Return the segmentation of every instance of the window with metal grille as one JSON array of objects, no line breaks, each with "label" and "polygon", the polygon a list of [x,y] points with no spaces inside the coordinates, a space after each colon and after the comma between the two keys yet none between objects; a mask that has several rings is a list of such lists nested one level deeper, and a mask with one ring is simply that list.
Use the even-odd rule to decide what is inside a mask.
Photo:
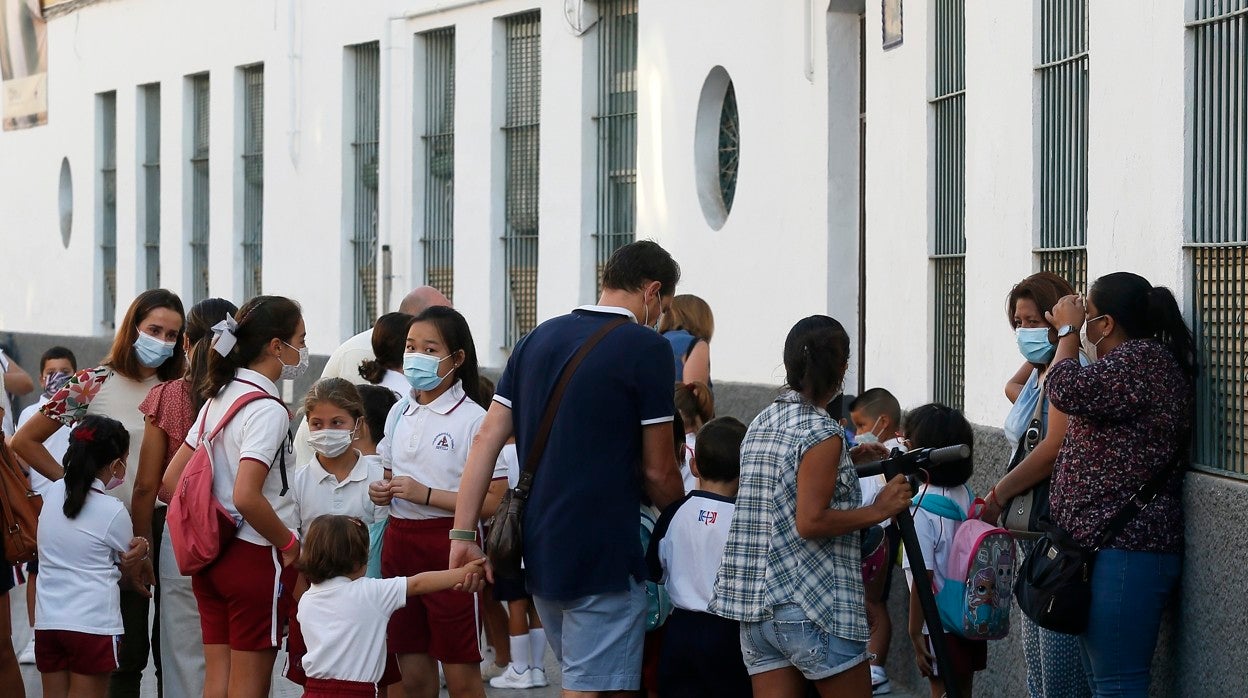
[{"label": "window with metal grille", "polygon": [[243,298],[249,298],[262,294],[263,208],[264,182],[264,65],[247,66],[242,69],[243,91],[243,150],[242,154],[243,176],[243,219],[242,242],[243,264]]},{"label": "window with metal grille", "polygon": [[192,304],[208,298],[209,288],[209,260],[208,256],[210,212],[209,192],[210,96],[210,86],[208,73],[190,77],[192,109],[192,138],[190,162],[191,176],[191,225],[190,238],[191,262],[191,290]]},{"label": "window with metal grille", "polygon": [[934,322],[933,391],[935,400],[960,409],[964,403],[965,365],[965,25],[964,0],[935,0],[934,96],[930,101],[936,119],[932,145],[934,162],[932,186],[933,210]]},{"label": "window with metal grille", "polygon": [[160,84],[147,84],[141,88],[142,104],[142,130],[141,146],[142,186],[141,225],[144,284],[147,289],[160,288],[160,233],[161,229],[160,144],[161,117],[160,112],[161,99]]},{"label": "window with metal grille", "polygon": [[117,217],[116,194],[116,91],[98,94],[98,146],[99,170],[98,195],[101,214],[99,222],[99,243],[102,265],[101,285],[102,305],[102,327],[112,330],[115,325],[117,291],[116,221]]},{"label": "window with metal grille", "polygon": [[352,168],[353,214],[351,236],[355,277],[354,281],[353,326],[355,332],[361,332],[371,327],[377,316],[378,247],[379,111],[380,88],[379,75],[379,42],[371,42],[351,47],[350,54],[353,60],[354,102],[350,107],[353,127],[351,144]]},{"label": "window with metal grille", "polygon": [[423,33],[426,53],[425,118],[425,197],[423,253],[425,283],[438,289],[449,299],[453,299],[453,271],[454,241],[453,218],[454,172],[455,56],[455,29],[451,27]]},{"label": "window with metal grille", "polygon": [[602,271],[612,252],[635,239],[636,214],[638,0],[611,0],[600,4],[600,19],[598,24],[599,96],[597,124],[598,130],[598,219],[595,237],[596,263],[595,275],[600,288]]},{"label": "window with metal grille", "polygon": [[1193,316],[1201,366],[1197,387],[1195,467],[1248,478],[1248,0],[1195,0],[1195,15],[1187,24],[1191,37],[1192,82],[1190,111],[1190,239],[1188,244],[1193,262],[1192,284]]},{"label": "window with metal grille", "polygon": [[1088,33],[1087,0],[1041,0],[1039,35],[1040,56],[1036,70],[1040,83],[1039,155],[1040,159],[1039,195],[1039,243],[1035,251],[1041,269],[1059,274],[1082,292],[1087,287],[1087,265],[1086,248],[1088,192]]},{"label": "window with metal grille", "polygon": [[539,211],[539,191],[541,30],[540,12],[532,11],[505,19],[506,30],[505,161],[505,224],[503,237],[506,280],[504,346],[511,347],[536,325],[537,298]]}]

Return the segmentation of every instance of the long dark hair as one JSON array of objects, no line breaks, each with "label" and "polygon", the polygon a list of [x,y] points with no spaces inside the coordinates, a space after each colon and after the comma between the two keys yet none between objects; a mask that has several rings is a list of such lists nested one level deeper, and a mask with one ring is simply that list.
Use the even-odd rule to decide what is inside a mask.
[{"label": "long dark hair", "polygon": [[101,363],[122,376],[135,380],[139,379],[141,368],[134,345],[139,333],[138,327],[151,311],[161,308],[166,308],[176,312],[184,323],[175,341],[174,353],[155,370],[161,382],[180,377],[184,371],[183,337],[186,319],[183,304],[177,295],[165,289],[150,289],[138,295],[130,305],[117,330],[108,354]]},{"label": "long dark hair", "polygon": [[275,338],[285,341],[292,339],[302,317],[300,306],[293,300],[277,296],[258,296],[246,302],[236,313],[235,318],[238,326],[234,333],[237,341],[228,355],[223,357],[214,349],[208,352],[207,372],[196,385],[196,390],[202,399],[207,400],[217,395],[233,378],[237,369],[247,366],[257,359],[271,340]]},{"label": "long dark hair", "polygon": [[96,481],[99,470],[127,454],[129,449],[129,434],[121,423],[113,419],[98,415],[89,415],[78,422],[70,434],[68,447],[64,459],[64,479],[66,494],[63,511],[67,518],[74,519],[81,512],[91,488],[92,483]]},{"label": "long dark hair", "polygon": [[478,359],[470,329],[466,319],[456,310],[443,306],[431,306],[415,318],[414,322],[431,322],[437,330],[443,342],[451,354],[462,350],[465,360],[455,369],[457,378],[462,382],[462,387],[469,398],[481,405],[481,386]]},{"label": "long dark hair", "polygon": [[1099,313],[1111,316],[1131,339],[1155,339],[1169,350],[1186,375],[1196,377],[1198,370],[1194,337],[1183,318],[1173,293],[1167,288],[1154,286],[1144,277],[1128,272],[1116,272],[1098,278],[1091,288],[1089,297]]},{"label": "long dark hair", "polygon": [[848,362],[850,345],[848,334],[838,321],[826,315],[813,315],[798,321],[789,332],[785,342],[783,354],[787,386],[813,400],[824,400],[829,398],[842,386]]},{"label": "long dark hair", "polygon": [[372,328],[371,343],[375,358],[361,362],[359,369],[359,375],[372,384],[381,384],[387,370],[401,371],[407,331],[416,318],[406,313],[396,312],[382,315]]},{"label": "long dark hair", "polygon": [[201,301],[193,306],[187,316],[185,335],[190,345],[190,349],[187,356],[188,366],[186,377],[194,411],[198,413],[205,400],[193,387],[199,384],[208,373],[208,364],[213,336],[212,327],[222,321],[225,317],[234,315],[238,309],[234,304],[227,300],[219,298],[211,298]]}]

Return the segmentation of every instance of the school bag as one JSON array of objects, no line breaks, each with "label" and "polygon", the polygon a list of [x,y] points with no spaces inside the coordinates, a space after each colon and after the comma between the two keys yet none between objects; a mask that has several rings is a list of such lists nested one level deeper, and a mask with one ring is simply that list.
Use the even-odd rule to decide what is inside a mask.
[{"label": "school bag", "polygon": [[[227,410],[211,433],[205,436],[206,409],[199,423],[199,442],[179,479],[177,489],[173,494],[167,508],[166,526],[170,535],[176,561],[181,573],[189,576],[204,569],[216,560],[234,538],[238,527],[233,517],[213,494],[213,465],[211,444],[244,406],[258,400],[269,399],[282,402],[262,389],[241,395]],[[284,456],[281,463],[284,491],[286,482]]]},{"label": "school bag", "polygon": [[934,571],[936,603],[945,629],[968,640],[994,640],[1004,638],[1009,632],[1010,609],[1013,601],[1014,571],[1014,544],[1010,532],[977,519],[978,512],[984,505],[983,499],[974,499],[969,512],[964,510],[950,498],[937,494],[921,493],[912,500],[918,507],[938,516],[958,522],[945,568]]},{"label": "school bag", "polygon": [[[389,516],[383,519],[370,524],[369,529],[370,542],[369,549],[369,557],[366,570],[366,576],[372,578],[382,578],[381,569],[381,550],[385,532],[388,526]],[[410,397],[406,396],[398,401],[389,414],[385,427],[385,432],[383,437],[392,435],[398,420],[410,405]]]},{"label": "school bag", "polygon": [[14,564],[31,562],[37,558],[37,524],[42,505],[42,497],[29,486],[29,481],[15,457],[0,434],[0,525],[3,529],[0,547],[5,561]]},{"label": "school bag", "polygon": [[[656,629],[662,625],[670,614],[673,607],[664,584],[647,580],[645,584],[647,597],[646,622],[645,632],[649,632]],[[640,535],[641,545],[643,552],[649,550],[656,520],[648,505],[642,504],[640,510]]]}]

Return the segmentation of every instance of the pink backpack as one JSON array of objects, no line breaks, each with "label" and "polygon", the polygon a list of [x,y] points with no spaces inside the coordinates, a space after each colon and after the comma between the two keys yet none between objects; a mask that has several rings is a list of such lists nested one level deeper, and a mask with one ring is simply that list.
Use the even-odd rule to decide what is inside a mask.
[{"label": "pink backpack", "polygon": [[177,488],[168,505],[166,524],[171,540],[177,565],[182,574],[191,575],[204,569],[217,559],[235,536],[238,526],[232,515],[217,499],[213,493],[213,481],[212,442],[230,422],[241,408],[254,401],[265,399],[280,400],[266,392],[254,391],[239,397],[223,415],[211,434],[204,436],[207,409],[200,421],[198,445],[180,477]]}]

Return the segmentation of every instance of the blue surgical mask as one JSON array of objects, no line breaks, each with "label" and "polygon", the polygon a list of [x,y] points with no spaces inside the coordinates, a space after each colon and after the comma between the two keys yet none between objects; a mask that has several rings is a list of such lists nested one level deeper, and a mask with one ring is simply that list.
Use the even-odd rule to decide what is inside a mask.
[{"label": "blue surgical mask", "polygon": [[133,345],[136,350],[138,361],[147,368],[156,368],[160,366],[173,355],[176,344],[174,341],[164,342],[157,338],[140,331]]},{"label": "blue surgical mask", "polygon": [[427,391],[435,389],[445,380],[446,376],[438,376],[438,370],[441,363],[451,356],[439,358],[431,355],[420,353],[405,353],[403,360],[403,372],[409,383],[417,391]]},{"label": "blue surgical mask", "polygon": [[1048,364],[1055,354],[1056,346],[1050,342],[1049,337],[1050,328],[1046,327],[1038,327],[1034,328],[1016,328],[1016,334],[1017,344],[1020,352],[1026,361],[1035,364]]}]

